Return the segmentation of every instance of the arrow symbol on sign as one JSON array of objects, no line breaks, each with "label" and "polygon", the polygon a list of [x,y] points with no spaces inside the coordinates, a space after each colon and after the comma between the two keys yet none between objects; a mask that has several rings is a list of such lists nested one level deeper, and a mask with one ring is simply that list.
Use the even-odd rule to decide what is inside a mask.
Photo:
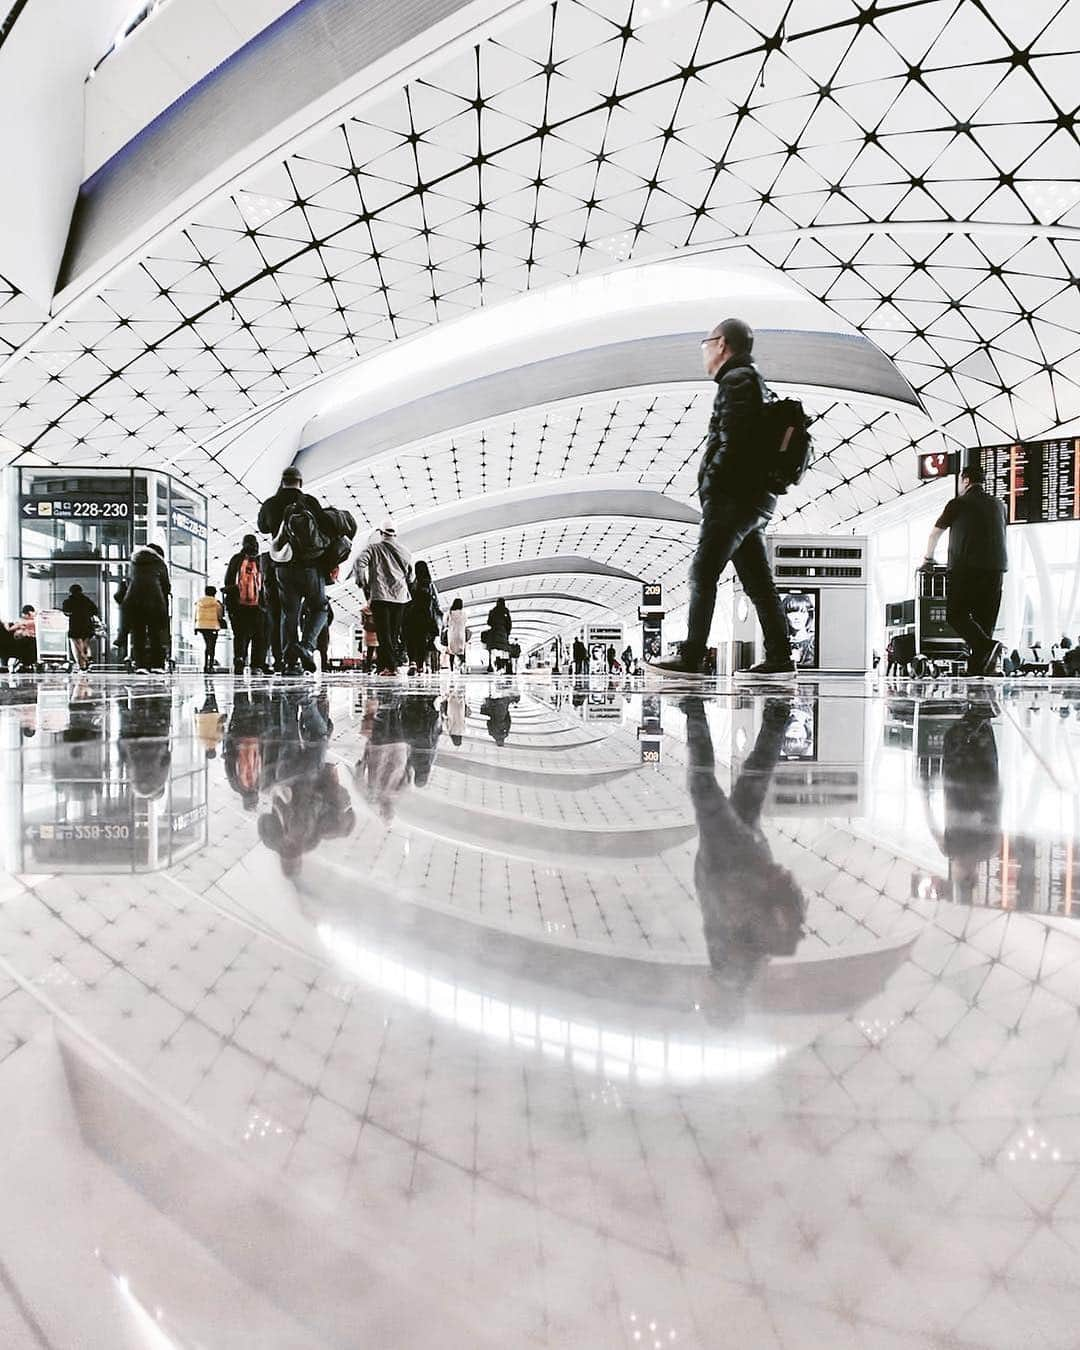
[{"label": "arrow symbol on sign", "polygon": [[37,511],[37,503],[33,502],[28,502],[23,505],[23,515],[36,515]]}]

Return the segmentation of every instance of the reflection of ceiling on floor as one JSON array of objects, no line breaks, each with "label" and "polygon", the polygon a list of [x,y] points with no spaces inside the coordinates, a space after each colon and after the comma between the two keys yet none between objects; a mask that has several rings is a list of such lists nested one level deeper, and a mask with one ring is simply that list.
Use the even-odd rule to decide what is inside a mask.
[{"label": "reflection of ceiling on floor", "polygon": [[[215,530],[233,537],[252,516],[255,500],[227,463],[200,447],[229,423],[319,376],[422,329],[578,273],[691,245],[722,248],[728,261],[776,266],[877,343],[919,392],[932,423],[858,413],[839,402],[822,425],[823,461],[806,493],[788,504],[799,527],[836,523],[914,487],[909,441],[937,426],[966,444],[1037,435],[1080,413],[1080,296],[1075,289],[1078,151],[1074,112],[1077,21],[1070,5],[808,3],[794,7],[784,29],[773,5],[744,18],[729,3],[676,3],[652,12],[626,0],[558,0],[309,138],[205,205],[38,332],[44,317],[9,288],[0,291],[0,353],[35,339],[27,358],[7,365],[0,390],[0,430],[18,464],[166,465],[211,494]],[[602,400],[571,439],[578,414],[540,443],[546,412],[511,418],[479,452],[471,435],[424,464],[422,451],[351,486],[370,516],[380,495],[406,513],[449,489],[464,498],[567,465],[577,476],[599,458],[679,496],[703,423],[707,388],[698,396],[648,391]],[[653,533],[618,538],[601,523],[581,542],[626,565]],[[549,547],[551,538],[531,536],[495,548],[497,556]],[[683,543],[648,560],[660,577],[686,554]],[[444,564],[465,567],[489,549],[465,544]]]}]

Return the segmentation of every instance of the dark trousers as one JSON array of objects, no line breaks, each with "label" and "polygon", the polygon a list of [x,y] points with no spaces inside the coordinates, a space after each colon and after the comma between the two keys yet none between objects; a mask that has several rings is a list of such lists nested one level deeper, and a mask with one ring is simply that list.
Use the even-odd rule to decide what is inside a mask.
[{"label": "dark trousers", "polygon": [[203,639],[205,651],[204,662],[204,672],[211,672],[215,663],[215,653],[219,630],[201,629],[199,632]]},{"label": "dark trousers", "polygon": [[264,625],[263,648],[262,646],[263,659],[259,664],[266,665],[267,648],[272,654],[275,665],[280,667],[282,663],[281,634],[281,609],[280,600],[276,587],[276,578],[271,578],[266,587],[266,608],[263,615]]},{"label": "dark trousers", "polygon": [[744,503],[725,497],[707,497],[702,500],[702,516],[698,544],[690,569],[690,597],[687,638],[683,648],[683,658],[694,664],[704,659],[715,608],[717,585],[726,566],[731,562],[747,596],[755,606],[764,637],[765,659],[771,662],[791,661],[789,630],[768,561],[764,533],[775,505],[775,498],[764,502]]},{"label": "dark trousers", "polygon": [[[429,663],[433,649],[433,640],[429,635],[406,631],[405,638],[407,653],[410,663],[416,665],[418,669]],[[433,665],[433,669],[438,670],[437,663]]]},{"label": "dark trousers", "polygon": [[168,625],[169,621],[167,612],[125,605],[123,612],[125,627],[131,638],[133,658],[137,667],[148,669],[163,669],[166,657]]},{"label": "dark trousers", "polygon": [[299,644],[308,652],[313,654],[328,617],[325,581],[320,571],[314,567],[291,563],[277,565],[276,576],[281,603],[281,639],[282,657],[287,663],[296,656],[301,612],[305,617],[303,633],[299,635]]},{"label": "dark trousers", "polygon": [[[259,637],[263,627],[261,607],[255,605],[245,606],[237,604],[231,608],[230,613],[233,629],[234,651],[234,670],[237,674],[242,672],[249,659],[253,668],[261,664],[258,658]],[[264,645],[263,658],[265,658],[265,643]]]},{"label": "dark trousers", "polygon": [[948,574],[946,613],[948,623],[968,645],[972,665],[980,670],[993,642],[993,634],[1000,607],[1004,573],[982,568],[950,567]]},{"label": "dark trousers", "polygon": [[378,640],[379,662],[381,669],[395,669],[399,661],[402,639],[402,629],[406,605],[378,600],[372,600],[371,605]]}]

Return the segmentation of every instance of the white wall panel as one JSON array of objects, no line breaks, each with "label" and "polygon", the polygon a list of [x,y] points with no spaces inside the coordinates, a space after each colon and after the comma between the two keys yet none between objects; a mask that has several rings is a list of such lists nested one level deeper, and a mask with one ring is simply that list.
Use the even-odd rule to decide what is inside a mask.
[{"label": "white wall panel", "polygon": [[45,309],[50,304],[66,241],[72,212],[83,175],[83,92],[85,75],[112,39],[131,7],[131,0],[35,0],[23,10],[0,51],[0,171],[4,183],[6,208],[0,215],[0,273]]}]

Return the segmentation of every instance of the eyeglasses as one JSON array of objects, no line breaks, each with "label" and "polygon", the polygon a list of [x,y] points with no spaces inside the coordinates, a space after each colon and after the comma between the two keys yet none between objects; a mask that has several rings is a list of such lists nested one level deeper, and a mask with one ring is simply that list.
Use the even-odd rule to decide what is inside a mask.
[{"label": "eyeglasses", "polygon": [[700,342],[700,346],[703,348],[708,345],[715,342],[724,341],[722,334],[721,336],[711,337],[704,339]]}]

